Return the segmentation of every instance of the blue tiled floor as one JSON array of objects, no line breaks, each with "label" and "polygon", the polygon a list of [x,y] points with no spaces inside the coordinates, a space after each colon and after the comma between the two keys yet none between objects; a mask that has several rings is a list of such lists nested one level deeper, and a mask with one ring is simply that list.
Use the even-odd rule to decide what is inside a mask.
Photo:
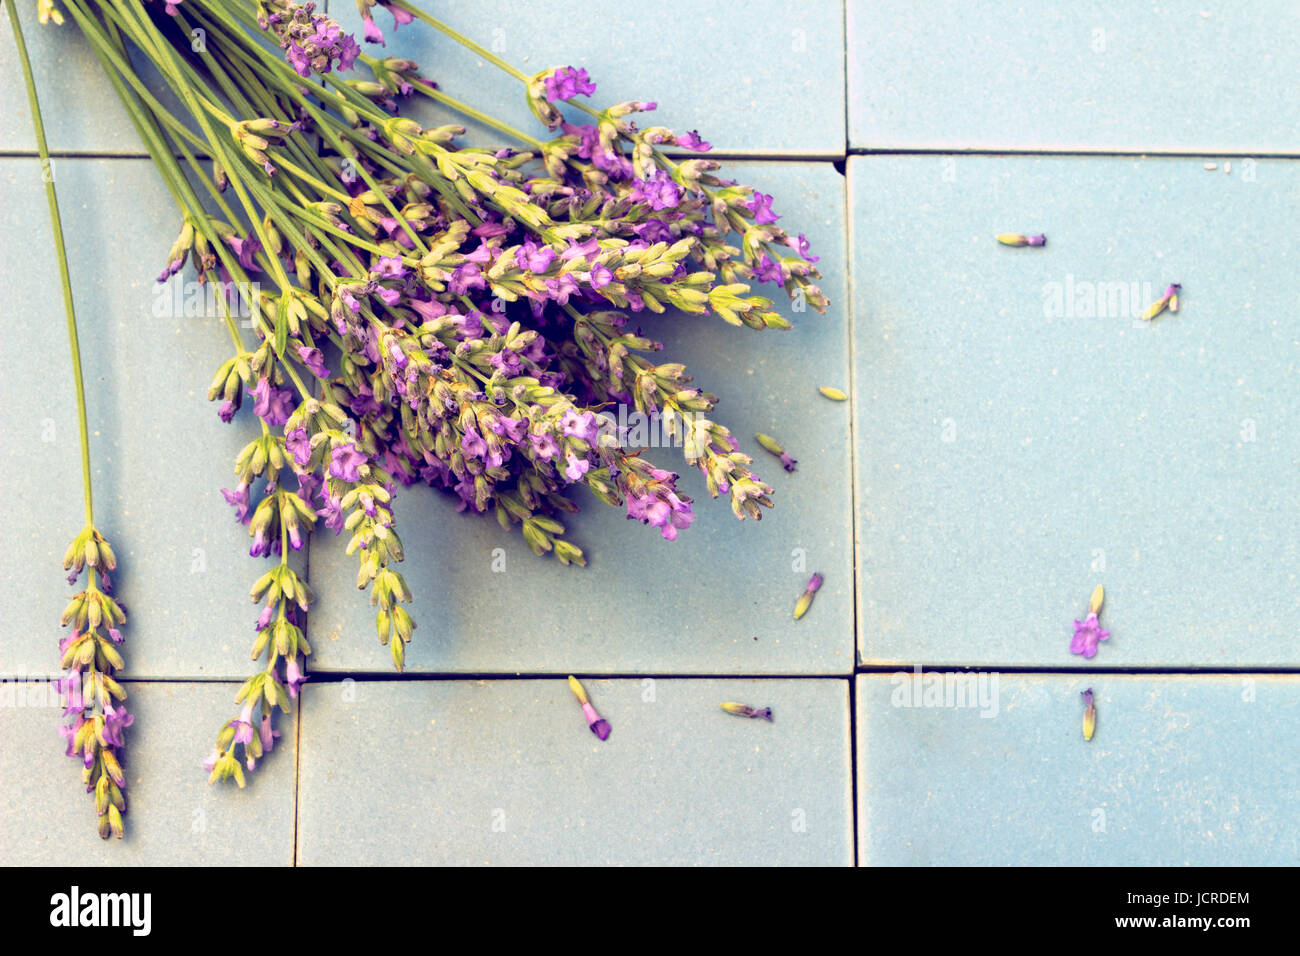
[{"label": "blue tiled floor", "polygon": [[0,802],[0,858],[8,865],[155,865],[288,866],[294,861],[296,726],[294,720],[280,721],[281,741],[249,780],[247,789],[209,787],[202,764],[222,723],[238,712],[233,701],[238,684],[185,682],[127,682],[128,704],[135,717],[125,764],[128,838],[103,842],[96,834],[93,801],[80,785],[81,762],[62,756],[63,743],[56,733],[61,711],[48,682],[0,682],[0,783],[5,797]]},{"label": "blue tiled floor", "polygon": [[[986,686],[966,699],[982,706],[953,706],[915,690],[914,675],[871,674],[857,678],[859,861],[867,865],[1239,865],[1244,863],[1295,866],[1300,858],[1295,818],[1300,772],[1287,756],[1300,705],[1300,680],[1294,675],[984,675]],[[1098,722],[1092,742],[1083,740],[1081,690],[1093,688]]]},{"label": "blue tiled floor", "polygon": [[1247,4],[1209,4],[1199,0],[1164,0],[1159,4],[994,0],[948,0],[921,4],[911,0],[847,0],[849,138],[854,149],[1163,152],[1295,153],[1300,146],[1300,61],[1294,52],[1300,40],[1300,18],[1290,0],[1260,0]]},{"label": "blue tiled floor", "polygon": [[[1280,1],[1228,8],[905,3],[882,0],[759,5],[744,21],[703,2],[676,4],[672,26],[616,3],[493,3],[436,6],[456,26],[529,72],[566,63],[589,68],[601,104],[631,97],[659,99],[658,123],[699,131],[734,161],[724,171],[774,194],[783,224],[810,235],[834,305],[828,315],[794,314],[795,331],[758,333],[679,315],[646,321],[687,364],[776,491],[777,508],[760,524],[737,522],[686,473],[699,519],[672,544],[589,498],[569,523],[591,566],[566,569],[425,489],[400,491],[396,511],[418,623],[405,677],[395,678],[340,540],[317,540],[307,570],[320,599],[307,626],[315,649],[300,713],[244,792],[207,788],[201,764],[247,670],[257,564],[220,493],[252,419],[222,427],[204,393],[230,342],[216,322],[176,313],[151,285],[179,223],[74,29],[28,28],[57,153],[56,170],[82,327],[100,520],[119,550],[134,724],[128,754],[129,838],[104,846],[41,682],[53,672],[65,588],[58,562],[80,519],[75,418],[44,198],[9,36],[0,37],[0,94],[16,107],[0,117],[0,298],[7,306],[1,475],[12,547],[0,555],[0,856],[11,862],[771,864],[1044,863],[1297,863],[1298,779],[1285,753],[1297,713],[1297,435],[1294,214],[1297,207],[1295,17]],[[516,84],[417,24],[392,34],[385,52],[416,57],[446,89],[536,133]],[[913,667],[982,669],[972,707],[903,697]],[[1068,653],[1071,623],[1101,583],[1111,638],[1091,662]],[[615,732],[604,744],[590,734],[561,676],[603,674],[585,683]],[[1182,311],[1146,325],[1133,317],[1172,280],[1185,284]],[[801,462],[789,476],[752,443],[754,431],[775,433]],[[827,580],[807,618],[791,621],[794,600],[813,570]],[[726,698],[775,709],[774,723],[733,718],[717,707]],[[992,238],[1000,231],[1047,232],[1044,249],[1006,249]],[[1080,689],[1097,692],[1098,735],[1082,741]],[[849,403],[821,399],[818,385],[844,387]],[[334,13],[355,28],[351,0],[335,0]],[[681,459],[670,447],[647,452],[663,465]]]},{"label": "blue tiled floor", "polygon": [[[587,682],[587,692],[614,730],[604,743],[591,734],[564,680],[416,681],[310,685],[305,700],[298,860],[307,865],[555,864],[582,865],[636,864],[841,865],[853,862],[848,690],[845,680],[620,680]],[[726,699],[773,707],[774,722],[733,717],[718,707]]]},{"label": "blue tiled floor", "polygon": [[[233,458],[259,432],[250,416],[225,427],[205,397],[212,372],[233,353],[228,334],[215,316],[188,316],[179,276],[165,289],[153,282],[181,225],[170,198],[147,161],[68,159],[54,161],[80,326],[99,522],[119,556],[118,595],[130,615],[129,665],[134,678],[179,677],[244,678],[256,609],[247,595],[260,563],[247,558],[248,536],[220,495],[220,486],[234,487]],[[59,578],[63,552],[83,522],[76,411],[58,281],[38,159],[0,159],[0,181],[9,200],[0,216],[7,265],[0,274],[0,297],[11,305],[5,324],[13,349],[0,385],[0,396],[11,411],[3,425],[8,452],[0,463],[3,484],[16,498],[9,512],[9,535],[24,546],[0,552],[0,601],[7,610],[0,631],[0,675],[42,675],[58,664],[52,655],[59,614],[72,592]],[[15,267],[20,246],[30,246],[21,267]]]},{"label": "blue tiled floor", "polygon": [[[1300,437],[1290,424],[1300,413],[1300,339],[1291,319],[1300,288],[1291,244],[1274,214],[1300,198],[1300,170],[1292,161],[1262,161],[1229,174],[1205,170],[1203,158],[1101,158],[874,156],[852,158],[849,169],[853,229],[861,654],[867,663],[1069,667],[1088,663],[1065,652],[1072,626],[1097,583],[1108,589],[1103,619],[1113,634],[1094,663],[1112,666],[1297,666],[1300,657],[1292,635],[1300,603],[1297,498]],[[1185,284],[1181,311],[1148,324],[1134,317],[1176,280]],[[1006,248],[992,238],[1001,231],[1046,232],[1045,248]]]}]

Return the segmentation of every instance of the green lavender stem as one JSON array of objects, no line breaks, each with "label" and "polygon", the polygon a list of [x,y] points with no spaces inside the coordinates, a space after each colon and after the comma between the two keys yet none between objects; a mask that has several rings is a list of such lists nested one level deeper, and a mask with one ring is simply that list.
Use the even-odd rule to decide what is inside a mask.
[{"label": "green lavender stem", "polygon": [[92,482],[85,396],[76,316],[66,251],[50,156],[32,70],[16,6],[10,0],[7,9],[25,82],[37,146],[41,161],[64,302],[78,414],[82,471],[82,479],[86,521],[88,527],[94,527]]}]

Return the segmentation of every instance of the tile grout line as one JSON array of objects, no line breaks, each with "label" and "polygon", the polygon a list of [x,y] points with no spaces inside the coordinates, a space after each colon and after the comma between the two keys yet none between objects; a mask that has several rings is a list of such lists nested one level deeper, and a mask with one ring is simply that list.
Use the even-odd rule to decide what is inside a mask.
[{"label": "tile grout line", "polygon": [[973,147],[849,147],[848,156],[898,155],[903,156],[979,156],[1111,158],[1178,158],[1201,159],[1211,158],[1274,159],[1300,159],[1300,153],[1271,151],[1257,152],[1234,150],[1195,149],[1181,150],[1104,149],[1073,148]]},{"label": "tile grout line", "polygon": [[[291,866],[295,867],[299,865],[298,857],[300,826],[301,796],[301,777],[303,726],[305,719],[305,704],[306,696],[300,690],[297,699],[297,710],[295,724],[295,740],[292,843]],[[303,576],[310,586],[310,573],[312,538],[310,532],[304,543]],[[301,632],[305,637],[309,634],[311,614],[309,609],[304,615]],[[304,655],[303,676],[310,677],[307,660]]]},{"label": "tile grout line", "polygon": [[859,867],[858,824],[858,798],[856,672],[859,661],[858,636],[859,593],[858,582],[857,495],[857,453],[855,435],[856,403],[855,394],[853,266],[851,258],[853,221],[849,183],[850,132],[849,125],[849,39],[847,3],[841,3],[842,69],[843,90],[842,105],[843,152],[837,168],[842,168],[841,198],[844,215],[843,249],[845,278],[844,291],[845,334],[847,355],[847,389],[851,406],[849,410],[849,472],[851,519],[851,580],[852,596],[851,631],[854,671],[848,678],[849,731],[850,811],[852,867]]},{"label": "tile grout line", "polygon": [[855,344],[856,308],[853,248],[854,221],[850,175],[851,146],[849,28],[847,3],[841,3],[841,27],[843,42],[843,123],[842,196],[845,226],[843,240],[847,358],[849,408],[849,468],[851,517],[852,597],[851,636],[855,672],[848,677],[849,725],[850,808],[852,859],[854,868],[861,866],[861,849],[859,845],[858,712],[856,697],[857,668],[860,663],[859,635],[860,627],[860,553],[858,531],[858,449],[856,437],[857,414]]},{"label": "tile grout line", "polygon": [[[942,673],[1079,676],[1094,675],[1143,677],[1148,676],[1218,677],[1256,676],[1300,677],[1300,666],[1221,666],[1215,667],[1109,666],[1082,668],[1052,665],[920,664],[899,662],[860,665],[853,673],[835,672],[810,674],[774,673],[743,674],[723,673],[619,672],[596,673],[577,671],[584,679],[596,681],[638,680],[729,681],[784,681],[807,682],[854,679],[859,676],[893,675],[902,672],[913,674],[918,666],[923,674]],[[325,671],[311,674],[313,684],[325,685],[352,681],[364,683],[484,682],[564,681],[566,673],[468,672],[393,673],[352,671]],[[246,679],[237,677],[207,678],[155,676],[122,677],[122,684],[223,685],[241,685]],[[59,675],[0,674],[0,685],[57,681]]]}]

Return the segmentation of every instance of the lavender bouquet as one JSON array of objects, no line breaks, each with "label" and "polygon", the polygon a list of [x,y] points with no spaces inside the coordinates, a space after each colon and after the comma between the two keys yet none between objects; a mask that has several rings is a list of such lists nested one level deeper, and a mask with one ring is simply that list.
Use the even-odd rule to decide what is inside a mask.
[{"label": "lavender bouquet", "polygon": [[[383,42],[374,7],[383,6],[397,28],[420,21],[513,76],[546,134],[517,130],[446,94],[409,59],[374,57],[313,4],[282,0],[59,0],[102,63],[180,211],[181,224],[159,280],[192,268],[198,282],[216,286],[231,357],[214,372],[209,395],[229,422],[249,398],[262,430],[235,461],[236,480],[222,492],[250,533],[250,554],[280,559],[250,591],[260,607],[252,656],[263,662],[239,690],[240,713],[221,728],[208,763],[212,781],[243,777],[274,744],[273,710],[288,712],[303,680],[312,589],[288,559],[318,527],[342,534],[376,613],[376,631],[400,671],[414,627],[411,590],[396,567],[404,555],[392,509],[395,486],[423,482],[458,498],[459,509],[518,529],[535,553],[582,566],[587,559],[561,523],[576,485],[672,540],[693,521],[692,503],[677,474],[653,466],[624,444],[602,408],[621,404],[661,419],[712,497],[727,494],[736,518],[760,518],[772,496],[727,428],[710,417],[718,398],[694,386],[684,363],[660,360],[652,323],[669,308],[757,330],[790,328],[752,283],[779,285],[798,311],[827,307],[806,238],[779,228],[771,197],[718,175],[719,163],[703,157],[669,158],[711,149],[699,135],[636,122],[656,104],[632,100],[597,110],[586,102],[597,89],[585,70],[562,66],[528,76],[405,0],[358,0],[368,42]],[[495,150],[457,146],[460,126],[424,128],[400,113],[416,97],[434,100],[500,133],[510,145]],[[146,63],[163,78],[179,108],[165,105],[140,75]]]}]

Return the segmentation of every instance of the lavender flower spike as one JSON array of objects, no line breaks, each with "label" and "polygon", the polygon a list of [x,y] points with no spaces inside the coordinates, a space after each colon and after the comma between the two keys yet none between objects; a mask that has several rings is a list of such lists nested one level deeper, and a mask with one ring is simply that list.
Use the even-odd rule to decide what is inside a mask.
[{"label": "lavender flower spike", "polygon": [[569,675],[568,682],[571,690],[580,703],[591,730],[600,740],[604,741],[609,737],[611,730],[609,723],[601,717],[590,703],[584,688],[575,677]]}]

